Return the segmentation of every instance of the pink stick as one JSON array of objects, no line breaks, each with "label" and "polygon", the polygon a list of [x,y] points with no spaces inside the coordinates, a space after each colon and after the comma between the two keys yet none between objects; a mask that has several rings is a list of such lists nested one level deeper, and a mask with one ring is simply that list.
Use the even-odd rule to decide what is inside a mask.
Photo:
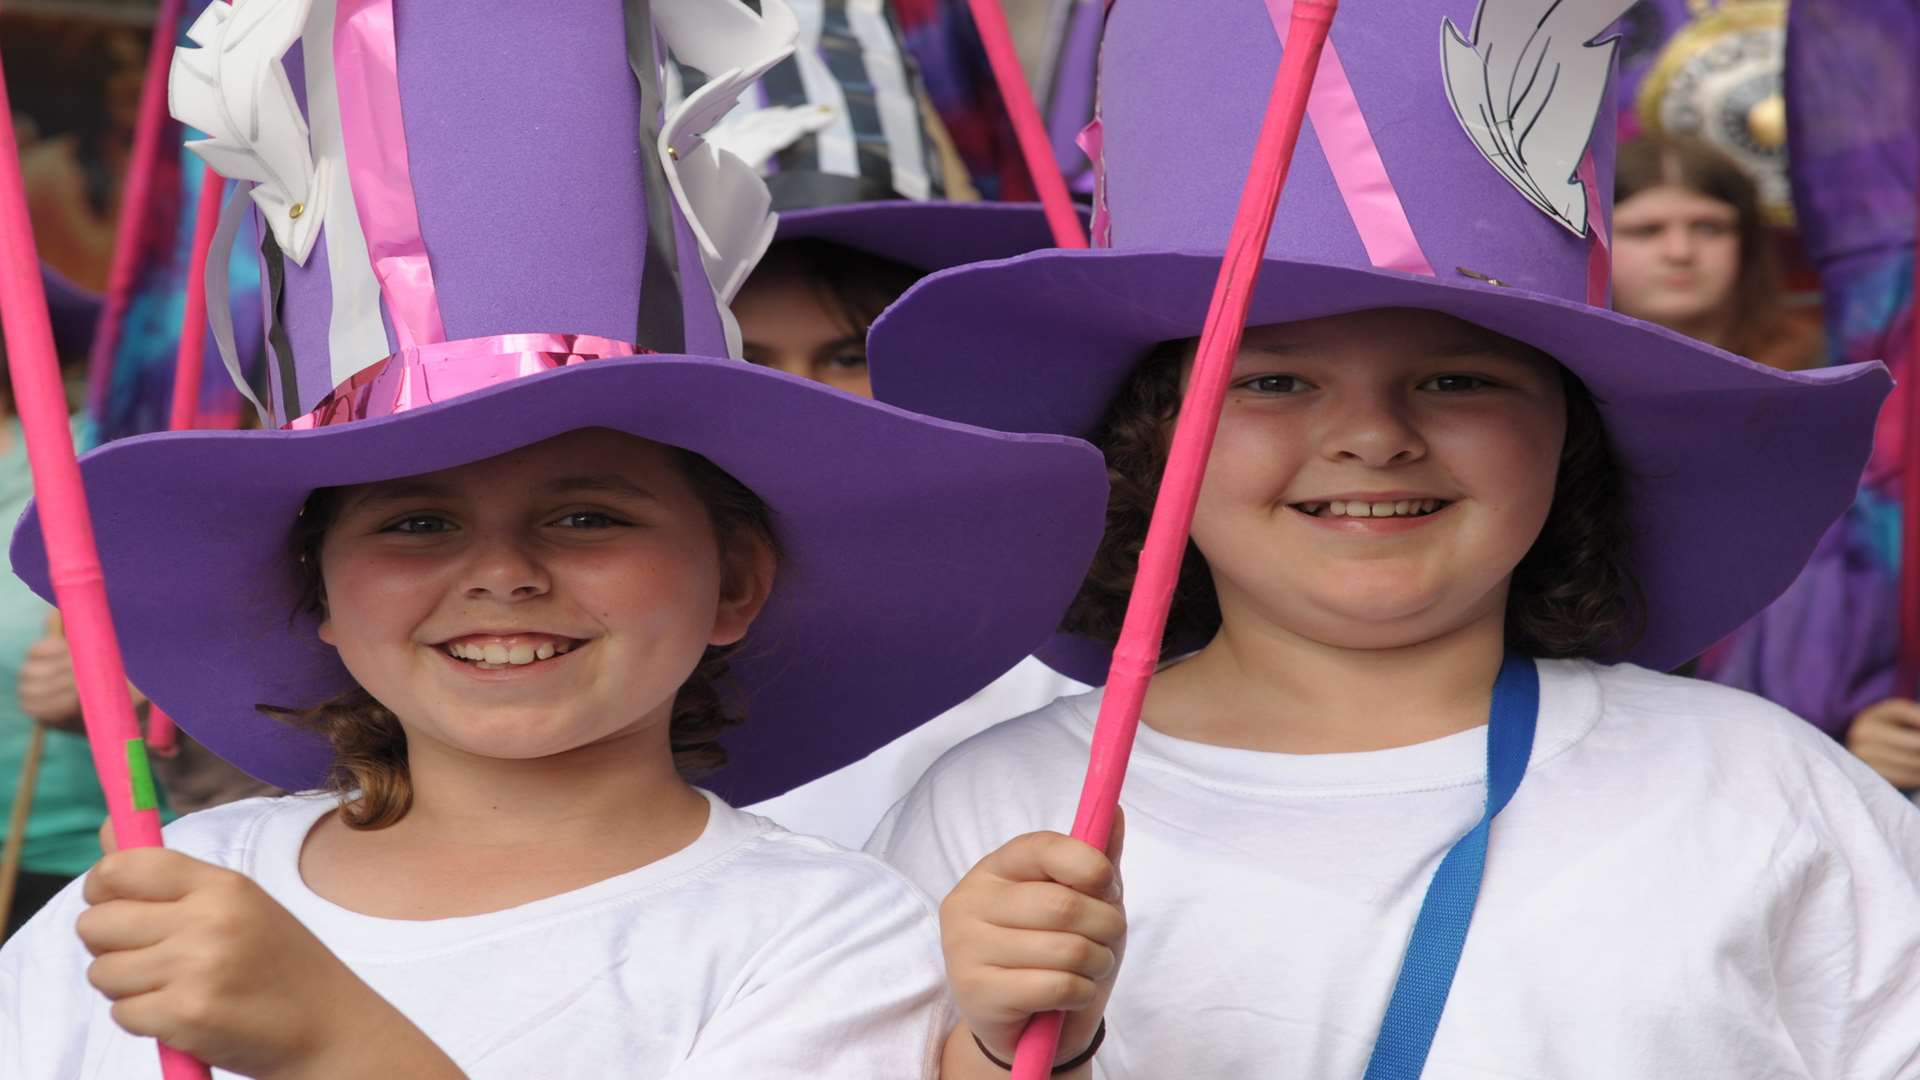
[{"label": "pink stick", "polygon": [[1087,240],[1031,89],[1023,71],[999,0],[968,0],[971,13],[982,40],[997,86],[1010,115],[1021,152],[1037,191],[1057,246],[1064,248],[1087,248]]},{"label": "pink stick", "polygon": [[183,0],[160,0],[137,112],[134,140],[127,166],[108,281],[90,350],[88,408],[96,418],[104,408],[126,308],[138,277],[142,240],[152,218],[151,206],[155,175],[168,148],[162,136],[168,119],[165,89],[182,12]]},{"label": "pink stick", "polygon": [[[1107,846],[1147,686],[1157,660],[1199,490],[1221,412],[1228,380],[1244,331],[1244,322],[1304,115],[1311,82],[1339,0],[1296,0],[1286,43],[1209,310],[1200,338],[1187,394],[1180,413],[1093,736],[1090,759],[1072,835],[1100,850]],[[1050,1074],[1064,1017],[1053,1013],[1034,1017],[1018,1042],[1013,1080],[1040,1080]]]},{"label": "pink stick", "polygon": [[1916,214],[1914,293],[1908,314],[1911,338],[1904,368],[1900,373],[1905,405],[1902,486],[1903,533],[1902,537],[1896,693],[1907,697],[1920,696],[1920,213]]},{"label": "pink stick", "polygon": [[[86,499],[75,454],[18,159],[10,105],[0,71],[0,232],[0,311],[18,412],[28,451],[53,586],[70,646],[88,740],[108,806],[116,842],[120,848],[161,846],[160,820],[152,796],[152,784],[112,623]],[[162,1074],[169,1080],[207,1080],[206,1068],[183,1053],[161,1045]]]}]

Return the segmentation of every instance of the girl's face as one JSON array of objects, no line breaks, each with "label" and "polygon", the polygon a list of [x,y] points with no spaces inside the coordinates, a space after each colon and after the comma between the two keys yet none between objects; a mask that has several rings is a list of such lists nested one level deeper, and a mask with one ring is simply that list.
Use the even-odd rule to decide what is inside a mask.
[{"label": "girl's face", "polygon": [[1701,320],[1730,312],[1740,268],[1739,212],[1735,206],[1677,185],[1663,185],[1641,191],[1615,207],[1612,260],[1614,307],[1624,314],[1674,328],[1685,329]]},{"label": "girl's face", "polygon": [[1541,531],[1552,501],[1566,421],[1559,366],[1465,322],[1432,311],[1373,310],[1249,330],[1235,367],[1193,524],[1192,537],[1209,563],[1228,630],[1256,625],[1340,648],[1383,649],[1425,642],[1504,609],[1509,576]]},{"label": "girl's face", "polygon": [[504,760],[546,757],[654,728],[663,745],[673,699],[707,647],[740,640],[764,601],[772,576],[771,555],[759,549],[722,554],[706,507],[685,476],[673,450],[623,433],[586,428],[488,460],[443,471],[346,489],[319,555],[327,610],[319,636],[335,647],[355,680],[399,718],[412,746],[426,739],[464,753]]},{"label": "girl's face", "polygon": [[820,288],[794,269],[797,264],[782,262],[765,267],[751,276],[731,306],[742,332],[745,360],[809,379],[860,397],[872,398],[864,331],[824,304]]}]

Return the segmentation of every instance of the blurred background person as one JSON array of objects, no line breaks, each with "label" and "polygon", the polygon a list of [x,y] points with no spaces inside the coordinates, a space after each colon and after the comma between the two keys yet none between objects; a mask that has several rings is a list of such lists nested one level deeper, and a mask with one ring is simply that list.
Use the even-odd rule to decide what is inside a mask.
[{"label": "blurred background person", "polygon": [[1613,228],[1613,302],[1615,309],[1782,370],[1801,370],[1823,361],[1820,332],[1788,310],[1778,255],[1763,216],[1758,185],[1738,163],[1701,139],[1680,135],[1642,134],[1623,143],[1616,168]]}]

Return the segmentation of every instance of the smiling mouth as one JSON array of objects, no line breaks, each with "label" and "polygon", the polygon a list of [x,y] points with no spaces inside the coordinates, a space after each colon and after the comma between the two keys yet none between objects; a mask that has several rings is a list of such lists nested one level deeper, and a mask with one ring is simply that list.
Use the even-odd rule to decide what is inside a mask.
[{"label": "smiling mouth", "polygon": [[502,670],[515,667],[526,667],[562,656],[587,643],[570,639],[550,638],[537,643],[520,641],[509,644],[502,642],[449,642],[440,646],[441,651],[452,658],[482,670]]},{"label": "smiling mouth", "polygon": [[1376,518],[1415,518],[1428,516],[1451,505],[1451,501],[1439,499],[1410,499],[1378,502],[1333,500],[1290,504],[1291,508],[1315,517]]}]

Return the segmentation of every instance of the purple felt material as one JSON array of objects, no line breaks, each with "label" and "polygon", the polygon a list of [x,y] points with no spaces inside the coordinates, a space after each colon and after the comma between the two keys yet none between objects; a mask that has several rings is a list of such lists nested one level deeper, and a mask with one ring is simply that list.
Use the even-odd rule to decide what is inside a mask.
[{"label": "purple felt material", "polygon": [[87,350],[97,322],[102,299],[99,294],[83,289],[52,268],[42,263],[41,274],[57,348],[63,354],[80,354]]},{"label": "purple felt material", "polygon": [[929,272],[974,262],[1005,258],[1053,246],[1053,239],[1039,203],[955,202],[921,202],[901,199],[781,211],[774,242],[817,238]]},{"label": "purple felt material", "polygon": [[[254,776],[290,790],[321,785],[333,759],[325,742],[258,713],[257,704],[309,707],[350,686],[348,675],[296,602],[290,531],[311,490],[426,473],[492,457],[574,429],[600,426],[699,452],[746,484],[771,506],[785,559],[768,605],[730,665],[729,688],[743,695],[749,720],[722,737],[732,763],[706,783],[737,804],[762,800],[857,759],[974,693],[1044,641],[1075,591],[1098,540],[1107,488],[1100,455],[1081,441],[1050,435],[1010,435],[920,416],[727,358],[718,310],[685,222],[676,216],[689,353],[599,360],[530,376],[389,417],[305,431],[163,433],[112,442],[81,462],[105,575],[130,678],[197,740]],[[570,0],[539,5],[490,0],[465,4],[397,4],[399,84],[421,226],[450,339],[525,332],[583,333],[630,340],[636,331],[646,219],[637,142],[639,96],[626,60],[621,5]],[[283,306],[305,411],[333,385],[327,367],[328,270],[323,246],[303,269],[289,266]],[[13,567],[42,597],[51,595],[41,532],[31,507],[14,535]]]},{"label": "purple felt material", "polygon": [[[1630,559],[1647,594],[1648,634],[1618,658],[1667,669],[1699,654],[1787,587],[1830,523],[1847,507],[1867,456],[1874,417],[1891,383],[1878,363],[1785,374],[1585,303],[1588,243],[1536,209],[1480,155],[1452,113],[1440,60],[1442,18],[1470,33],[1473,0],[1413,0],[1342,13],[1331,34],[1395,188],[1437,278],[1372,268],[1311,127],[1303,131],[1248,319],[1256,326],[1392,306],[1440,310],[1531,344],[1555,356],[1595,393],[1627,481],[1636,540]],[[1113,248],[1044,252],[931,274],[881,316],[869,338],[875,394],[903,407],[1007,430],[1090,434],[1136,362],[1159,341],[1195,336],[1202,326],[1280,45],[1261,0],[1229,0],[1197,20],[1176,0],[1132,0],[1111,10],[1100,70]],[[1611,98],[1603,102],[1592,139],[1603,206],[1610,205],[1615,122]],[[1474,280],[1459,267],[1497,278],[1504,286]],[[1752,468],[1756,449],[1766,453],[1768,469]]]}]

